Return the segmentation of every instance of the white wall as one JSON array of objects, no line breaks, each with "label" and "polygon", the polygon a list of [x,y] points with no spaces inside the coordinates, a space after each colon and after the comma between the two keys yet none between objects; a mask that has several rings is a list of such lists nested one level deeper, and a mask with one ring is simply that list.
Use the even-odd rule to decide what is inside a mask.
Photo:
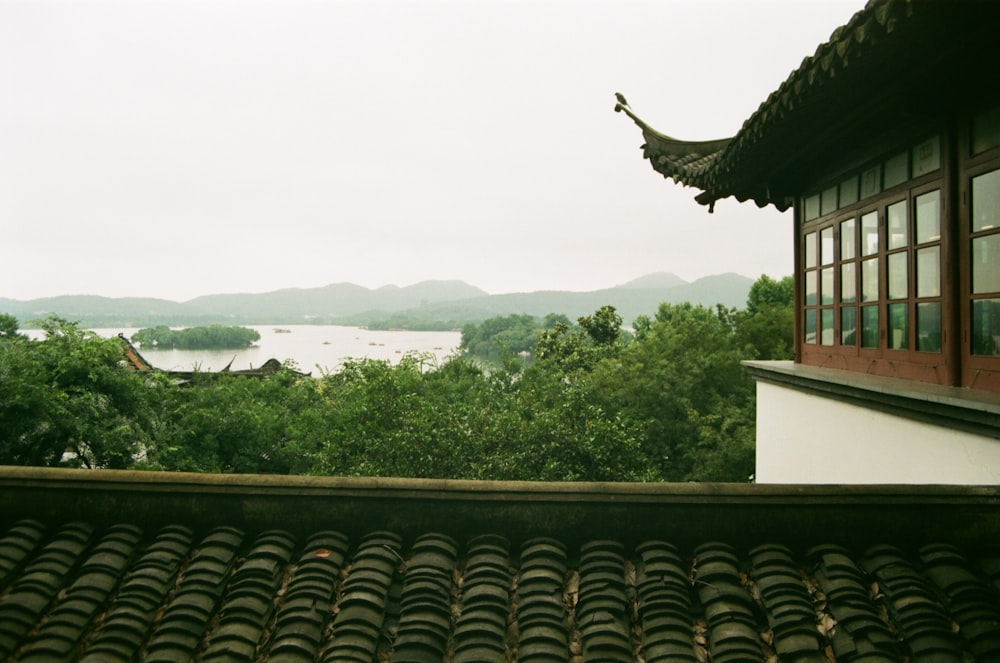
[{"label": "white wall", "polygon": [[1000,441],[928,424],[758,381],[757,387],[756,483],[804,483],[857,484],[874,483],[987,485],[1000,484]]}]

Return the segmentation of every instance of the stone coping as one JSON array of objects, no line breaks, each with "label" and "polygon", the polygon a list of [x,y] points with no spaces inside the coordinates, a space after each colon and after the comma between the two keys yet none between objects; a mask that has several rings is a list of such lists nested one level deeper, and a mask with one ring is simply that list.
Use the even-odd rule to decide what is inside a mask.
[{"label": "stone coping", "polygon": [[1000,486],[880,484],[780,484],[633,482],[565,482],[432,479],[397,477],[356,477],[261,474],[227,474],[125,470],[94,470],[0,465],[0,488],[36,486],[54,490],[138,490],[144,493],[190,493],[204,495],[213,493],[316,496],[349,496],[391,498],[506,500],[615,502],[620,500],[722,503],[730,501],[768,503],[814,501],[853,502],[873,500],[884,501],[947,501],[989,498],[1000,500]]},{"label": "stone coping", "polygon": [[645,483],[567,483],[468,481],[425,479],[233,475],[12,467],[0,467],[0,523],[32,518],[48,522],[83,519],[100,526],[127,521],[146,528],[181,523],[199,530],[226,525],[250,528],[277,528],[304,533],[323,526],[353,533],[387,528],[408,537],[435,530],[463,539],[481,532],[501,532],[515,542],[538,536],[555,536],[570,542],[611,536],[630,543],[659,537],[679,544],[720,539],[736,545],[775,539],[789,545],[808,540],[858,545],[877,540],[906,541],[919,535],[976,545],[1000,539],[1000,487],[883,485],[845,486]]},{"label": "stone coping", "polygon": [[841,401],[866,408],[995,439],[1000,439],[1000,393],[966,388],[940,385],[905,379],[873,375],[849,370],[819,367],[788,361],[743,361],[744,366],[755,380]]}]

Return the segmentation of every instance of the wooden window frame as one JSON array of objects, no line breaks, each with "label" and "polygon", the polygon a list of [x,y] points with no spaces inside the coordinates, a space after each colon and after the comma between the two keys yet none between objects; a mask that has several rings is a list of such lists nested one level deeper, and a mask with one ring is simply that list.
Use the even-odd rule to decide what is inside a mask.
[{"label": "wooden window frame", "polygon": [[[797,224],[797,272],[800,276],[798,286],[801,299],[797,309],[798,317],[797,360],[805,364],[832,367],[943,384],[956,384],[958,380],[954,345],[956,341],[952,299],[954,266],[951,261],[954,249],[949,238],[954,224],[948,209],[950,190],[946,156],[950,142],[942,133],[940,137],[941,166],[935,170],[878,192],[827,214]],[[832,345],[822,345],[822,298],[820,273],[823,268],[820,242],[821,230],[832,226],[834,235],[834,282],[833,315],[834,337]],[[878,347],[864,347],[862,327],[866,304],[863,300],[862,274],[865,261],[876,257],[878,268]],[[916,226],[916,198],[939,189],[941,235],[937,241],[917,245]],[[937,297],[917,297],[917,249],[939,246],[939,288]],[[940,303],[941,351],[933,352],[918,349],[918,331],[917,304]],[[888,245],[888,206],[905,200],[907,240],[904,247],[890,249]],[[888,297],[888,255],[906,253],[906,296],[892,301]],[[905,305],[907,321],[906,348],[894,349],[888,346],[889,305]],[[874,210],[878,216],[878,249],[873,255],[863,255],[862,217]],[[855,265],[855,302],[842,303],[842,268],[847,262]],[[842,255],[842,222],[854,218],[855,253],[853,258],[844,259]],[[853,307],[855,320],[854,345],[842,344],[843,310]],[[816,233],[816,268],[805,269],[803,246],[809,233]],[[817,298],[813,305],[805,301],[805,278],[814,278],[817,282]],[[816,316],[815,343],[807,343],[805,336],[805,316]],[[876,168],[881,172],[883,162],[898,155],[900,150],[885,153],[879,161],[868,164],[857,172],[864,173]],[[817,187],[818,192],[827,191],[833,184]],[[841,176],[830,181],[839,182],[845,179]]]},{"label": "wooden window frame", "polygon": [[[960,348],[961,386],[1000,392],[1000,356],[977,355],[972,353],[972,300],[992,298],[989,294],[974,294],[972,279],[972,238],[984,235],[972,232],[972,181],[975,177],[1000,169],[1000,147],[989,149],[979,154],[972,154],[972,139],[971,124],[974,116],[970,115],[963,123],[964,129],[960,142],[963,147],[960,154],[958,173],[959,212],[957,225],[958,263],[964,267],[958,270],[958,311],[959,323],[962,330]],[[987,234],[1000,233],[999,229]]]}]

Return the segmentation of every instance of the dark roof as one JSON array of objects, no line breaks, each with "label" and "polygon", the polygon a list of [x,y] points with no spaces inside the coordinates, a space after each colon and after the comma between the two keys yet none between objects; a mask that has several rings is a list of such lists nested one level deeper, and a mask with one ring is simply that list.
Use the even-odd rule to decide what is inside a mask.
[{"label": "dark roof", "polygon": [[760,207],[771,204],[781,210],[789,208],[815,162],[829,167],[830,153],[843,152],[845,147],[874,140],[891,130],[966,102],[971,94],[996,94],[983,82],[997,63],[995,33],[1000,20],[1000,4],[995,0],[916,1],[912,0],[871,0],[800,65],[759,107],[733,138],[704,142],[685,142],[660,133],[638,117],[620,93],[614,110],[627,113],[643,131],[643,156],[665,177],[702,190],[695,200],[711,207],[716,200],[734,195],[741,202],[752,198]]},{"label": "dark roof", "polygon": [[[261,378],[276,374],[282,369],[282,363],[275,358],[271,358],[257,368],[230,370],[235,357],[222,370],[215,372],[162,370],[155,367],[144,358],[124,334],[119,333],[118,338],[122,346],[125,361],[132,370],[143,372],[153,372],[162,373],[173,379],[173,384],[186,384],[197,378],[202,379],[208,379],[222,374]],[[312,374],[290,370],[291,373],[299,377],[307,377]]]},{"label": "dark roof", "polygon": [[590,661],[816,661],[1000,661],[1000,489],[932,486],[774,486],[667,484],[565,484],[184,474],[0,468],[0,660],[27,661]]}]

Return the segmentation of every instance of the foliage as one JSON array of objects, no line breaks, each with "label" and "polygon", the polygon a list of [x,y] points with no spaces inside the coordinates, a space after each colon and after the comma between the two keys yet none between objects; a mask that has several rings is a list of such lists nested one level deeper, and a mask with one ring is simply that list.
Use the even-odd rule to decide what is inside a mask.
[{"label": "foliage", "polygon": [[195,384],[188,388],[173,389],[165,401],[162,427],[148,451],[146,466],[153,469],[234,473],[291,473],[297,468],[295,446],[292,441],[298,417],[308,417],[309,409],[320,407],[320,402],[310,391],[310,381],[299,381],[293,372],[284,367],[278,374],[264,379],[252,379],[231,375],[195,376]]},{"label": "foliage", "polygon": [[568,327],[569,321],[565,315],[551,313],[541,321],[532,316],[524,314],[492,317],[480,323],[468,323],[463,328],[459,349],[466,354],[480,358],[493,363],[500,363],[508,356],[524,356],[534,354],[540,336],[547,330],[555,329],[559,324]]},{"label": "foliage", "polygon": [[144,349],[151,348],[190,350],[223,349],[239,349],[248,347],[260,339],[260,334],[255,330],[243,327],[214,324],[212,325],[173,330],[166,326],[141,329],[131,336],[131,340],[140,344]]},{"label": "foliage", "polygon": [[374,320],[364,316],[347,326],[363,326],[371,330],[396,330],[419,331],[454,331],[461,327],[462,323],[454,319],[438,319],[431,317],[421,317],[400,312],[392,314],[386,318]]},{"label": "foliage", "polygon": [[[431,355],[408,354],[396,365],[376,360],[349,360],[339,372],[305,379],[288,368],[262,380],[228,375],[198,376],[189,387],[171,386],[161,374],[127,369],[118,339],[104,339],[56,317],[45,320],[45,339],[35,341],[16,334],[17,321],[0,318],[0,463],[224,472],[399,476],[475,479],[669,481],[745,481],[754,471],[754,389],[739,362],[746,358],[779,358],[791,351],[791,281],[762,278],[753,287],[745,310],[662,303],[653,316],[639,316],[632,336],[623,330],[621,317],[612,306],[603,307],[571,324],[565,316],[551,315],[540,321],[529,316],[501,316],[463,330],[464,353],[438,366]],[[526,365],[514,355],[533,347],[538,360]],[[494,361],[484,368],[477,353],[486,353]]]},{"label": "foliage", "polygon": [[18,335],[19,322],[15,316],[5,313],[0,313],[0,340],[16,338]]},{"label": "foliage", "polygon": [[738,332],[740,345],[747,350],[745,358],[765,360],[791,359],[793,354],[794,311],[793,307],[794,295],[794,285],[792,277],[788,276],[777,282],[766,275],[762,275],[752,286],[749,293],[746,308],[738,314]]},{"label": "foliage", "polygon": [[[665,479],[673,481],[745,481],[753,472],[753,387],[740,364],[742,354],[737,341],[734,312],[719,306],[715,311],[701,306],[662,304],[653,319],[646,318],[636,322],[636,341],[625,347],[614,360],[606,361],[595,367],[588,386],[590,395],[605,407],[613,408],[634,420],[646,423],[641,449],[649,464],[658,469]],[[709,462],[707,452],[720,457]]]},{"label": "foliage", "polygon": [[623,345],[622,331],[621,327],[622,319],[612,306],[603,306],[592,315],[579,317],[579,328],[571,328],[563,322],[556,322],[554,329],[542,333],[537,346],[537,355],[540,360],[554,364],[562,373],[569,374],[593,369],[600,361],[615,357]]},{"label": "foliage", "polygon": [[[515,363],[488,373],[468,359],[455,358],[436,370],[426,370],[426,358],[410,354],[397,365],[370,359],[349,362],[342,371],[313,382],[326,407],[314,409],[309,419],[301,419],[298,439],[313,441],[297,449],[313,472],[342,475],[411,476],[446,478],[544,480],[607,479],[637,480],[645,475],[635,452],[634,432],[616,418],[592,406],[580,411],[544,373],[523,372]],[[535,403],[543,400],[551,406],[541,413]]]},{"label": "foliage", "polygon": [[0,464],[49,465],[64,464],[77,466],[119,468],[130,467],[141,457],[157,426],[149,408],[156,385],[151,376],[140,379],[122,366],[121,344],[115,339],[103,339],[62,319],[51,317],[41,323],[47,338],[39,341],[16,337],[0,345]]}]

